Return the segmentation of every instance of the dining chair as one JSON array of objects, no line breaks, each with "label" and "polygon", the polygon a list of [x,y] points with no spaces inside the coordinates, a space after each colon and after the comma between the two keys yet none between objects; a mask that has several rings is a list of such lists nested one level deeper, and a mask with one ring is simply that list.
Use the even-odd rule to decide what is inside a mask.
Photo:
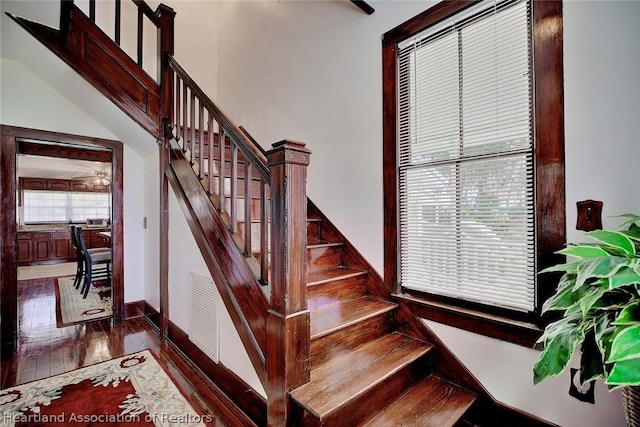
[{"label": "dining chair", "polygon": [[[73,285],[78,290],[84,276],[84,264],[85,262],[83,253],[82,248],[78,240],[77,231],[80,227],[74,225],[70,225],[70,237],[72,246],[76,254],[76,262],[77,260],[76,272]],[[97,248],[89,248],[88,252],[92,253],[103,252],[110,252],[111,249],[107,247],[101,247]]]},{"label": "dining chair", "polygon": [[95,282],[105,280],[110,280],[111,276],[111,250],[105,251],[93,251],[87,249],[85,240],[83,236],[83,231],[81,227],[76,227],[77,235],[77,240],[82,250],[82,255],[84,259],[84,280],[81,292],[83,294],[83,298],[86,298],[91,286]]}]

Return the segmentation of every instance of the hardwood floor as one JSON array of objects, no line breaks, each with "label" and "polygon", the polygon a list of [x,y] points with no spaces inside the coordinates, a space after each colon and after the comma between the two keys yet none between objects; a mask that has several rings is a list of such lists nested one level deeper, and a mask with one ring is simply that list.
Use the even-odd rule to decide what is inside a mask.
[{"label": "hardwood floor", "polygon": [[18,348],[15,354],[2,358],[0,383],[1,389],[55,375],[146,349],[150,349],[184,392],[196,410],[204,414],[213,415],[215,426],[247,425],[238,420],[227,405],[216,397],[215,386],[204,378],[169,344],[160,341],[158,331],[144,318],[134,318],[115,325],[112,320],[95,321],[61,328],[56,328],[54,278],[18,281],[19,321]]}]

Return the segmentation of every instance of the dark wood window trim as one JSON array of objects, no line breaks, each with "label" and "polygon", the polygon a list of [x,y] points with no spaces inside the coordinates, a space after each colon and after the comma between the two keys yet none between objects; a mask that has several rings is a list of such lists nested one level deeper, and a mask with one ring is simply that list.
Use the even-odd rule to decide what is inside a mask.
[{"label": "dark wood window trim", "polygon": [[[394,286],[402,299],[421,317],[516,344],[532,346],[540,335],[544,322],[540,315],[541,304],[553,293],[557,282],[553,276],[540,275],[537,280],[535,312],[523,319],[483,307],[462,307],[446,301],[439,301],[422,294],[402,295],[398,272],[399,261],[397,135],[397,44],[448,17],[476,4],[480,0],[464,1],[445,0],[386,33],[383,37],[383,150],[384,204],[384,277],[387,284]],[[554,253],[566,242],[566,213],[564,167],[563,25],[561,0],[532,1],[534,89],[535,104],[534,116],[536,204],[536,271],[560,261]]]},{"label": "dark wood window trim", "polygon": [[15,212],[17,202],[16,157],[18,153],[87,160],[112,162],[112,178],[113,200],[112,211],[113,279],[112,286],[114,298],[114,318],[117,323],[124,319],[124,284],[123,223],[123,147],[120,141],[88,137],[17,127],[1,125],[0,165],[0,194],[1,198],[0,235],[0,290],[2,296],[0,303],[0,322],[1,326],[0,341],[3,356],[10,356],[15,347],[18,322],[17,309],[17,225]]}]

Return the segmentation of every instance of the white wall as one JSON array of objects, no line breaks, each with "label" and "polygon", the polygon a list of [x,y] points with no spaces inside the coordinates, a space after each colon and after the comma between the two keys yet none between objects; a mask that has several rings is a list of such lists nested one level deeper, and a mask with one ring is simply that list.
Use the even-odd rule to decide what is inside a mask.
[{"label": "white wall", "polygon": [[160,223],[159,219],[160,213],[159,207],[160,199],[160,189],[159,154],[155,154],[145,158],[145,169],[144,180],[146,184],[145,201],[146,208],[143,215],[138,215],[135,220],[142,226],[145,216],[147,219],[147,228],[143,229],[145,245],[148,250],[149,254],[145,259],[145,265],[144,300],[156,310],[160,311],[160,272],[159,268],[160,240]]},{"label": "white wall", "polygon": [[[309,195],[380,272],[383,268],[382,115],[381,34],[428,8],[434,2],[414,1],[371,1],[377,12],[368,17],[348,2],[302,1],[262,1],[258,2],[220,2],[218,88],[220,102],[236,121],[244,126],[266,147],[283,138],[300,139],[313,151],[309,173]],[[639,153],[640,94],[636,80],[640,73],[639,49],[640,30],[636,22],[640,15],[640,2],[594,1],[569,1],[565,5],[565,86],[568,238],[572,240],[580,235],[574,231],[576,201],[591,198],[605,201],[604,215],[640,211],[635,163]],[[599,383],[596,405],[581,403],[567,395],[569,381],[568,374],[533,388],[531,369],[538,352],[452,328],[431,324],[456,354],[501,401],[564,426],[624,426],[618,393],[609,394]]]},{"label": "white wall", "polygon": [[575,230],[577,201],[591,199],[603,201],[603,228],[617,228],[623,221],[613,216],[625,213],[640,213],[640,194],[638,190],[637,163],[640,152],[640,86],[637,80],[640,75],[640,50],[637,46],[640,36],[640,27],[636,24],[640,18],[640,1],[577,1],[567,1],[564,6],[565,42],[564,56],[565,68],[565,121],[567,216],[568,242],[584,241],[581,232]]},{"label": "white wall", "polygon": [[[176,198],[171,189],[169,195],[169,254],[171,261],[169,267],[169,319],[188,335],[190,331],[190,311],[189,274],[193,272],[211,279],[210,274]],[[218,333],[219,341],[219,362],[232,371],[264,397],[266,394],[246,352],[222,299],[218,297],[219,329]]]}]

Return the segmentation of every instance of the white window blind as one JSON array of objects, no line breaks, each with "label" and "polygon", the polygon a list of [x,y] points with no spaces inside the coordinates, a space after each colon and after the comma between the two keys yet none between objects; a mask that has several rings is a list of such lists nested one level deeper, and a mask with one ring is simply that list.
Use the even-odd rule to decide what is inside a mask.
[{"label": "white window blind", "polygon": [[422,33],[402,46],[399,53],[399,154],[401,283],[404,288],[525,312],[533,311],[535,306],[535,264],[532,105],[532,83],[530,13],[528,1],[491,1],[482,4],[472,12]]},{"label": "white window blind", "polygon": [[110,218],[110,193],[85,192],[46,191],[38,190],[25,190],[23,202],[24,206],[24,219],[26,223],[41,222],[65,222],[69,219],[75,222],[80,222],[84,221],[88,218]]}]

